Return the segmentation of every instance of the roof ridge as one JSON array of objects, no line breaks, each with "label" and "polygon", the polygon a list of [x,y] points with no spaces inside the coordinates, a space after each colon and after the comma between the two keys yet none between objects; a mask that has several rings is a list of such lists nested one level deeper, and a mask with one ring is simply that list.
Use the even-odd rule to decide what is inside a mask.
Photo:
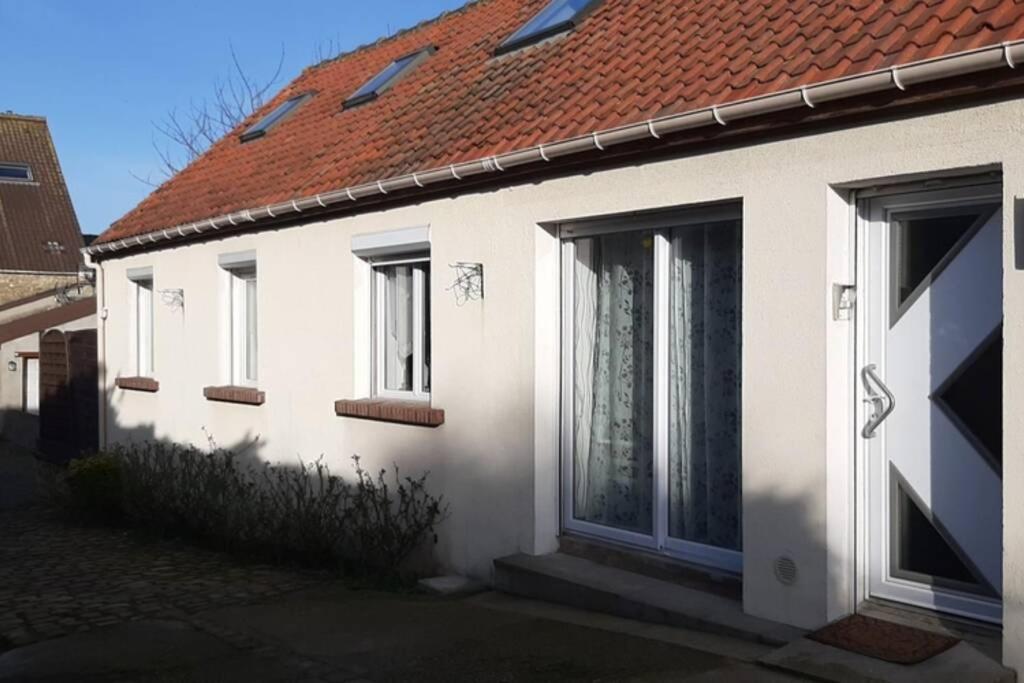
[{"label": "roof ridge", "polygon": [[44,122],[44,124],[47,120],[45,116],[37,115],[20,114],[8,109],[7,111],[0,111],[0,118],[31,121]]},{"label": "roof ridge", "polygon": [[463,13],[491,0],[470,0],[456,9],[446,10],[436,16],[421,21],[411,26],[400,29],[388,36],[380,37],[373,41],[365,43],[322,60],[305,68],[302,73],[306,73],[323,67],[333,62],[339,61],[353,55],[390,42],[405,36],[410,33],[423,29],[455,15]]}]

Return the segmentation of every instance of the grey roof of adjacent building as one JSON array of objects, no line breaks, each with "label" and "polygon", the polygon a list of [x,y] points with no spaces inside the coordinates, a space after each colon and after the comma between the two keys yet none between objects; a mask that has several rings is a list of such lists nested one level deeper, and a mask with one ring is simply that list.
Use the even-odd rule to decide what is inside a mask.
[{"label": "grey roof of adjacent building", "polygon": [[0,164],[9,169],[28,169],[23,178],[0,174],[0,271],[52,272],[77,272],[80,261],[80,250],[84,244],[78,222],[45,118],[0,112]]}]

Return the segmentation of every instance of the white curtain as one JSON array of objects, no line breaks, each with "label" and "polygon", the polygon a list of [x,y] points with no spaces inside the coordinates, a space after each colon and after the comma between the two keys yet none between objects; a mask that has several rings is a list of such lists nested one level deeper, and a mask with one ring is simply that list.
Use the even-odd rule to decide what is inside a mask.
[{"label": "white curtain", "polygon": [[648,534],[652,531],[653,511],[653,240],[651,234],[632,232],[576,240],[575,317],[575,515],[577,519]]},{"label": "white curtain", "polygon": [[412,389],[413,321],[413,268],[409,266],[393,266],[384,270],[385,280],[385,368],[385,388],[389,390],[408,391]]},{"label": "white curtain", "polygon": [[672,537],[730,549],[741,550],[740,521],[741,510],[740,439],[741,230],[738,221],[673,229],[671,235],[669,375],[670,386],[669,483],[669,533]]}]

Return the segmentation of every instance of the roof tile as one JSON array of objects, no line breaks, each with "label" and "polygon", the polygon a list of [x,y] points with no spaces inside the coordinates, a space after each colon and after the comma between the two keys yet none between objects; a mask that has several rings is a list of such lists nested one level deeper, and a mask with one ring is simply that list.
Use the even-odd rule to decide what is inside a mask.
[{"label": "roof tile", "polygon": [[[104,242],[263,205],[496,154],[674,112],[691,110],[1005,41],[1024,38],[1024,4],[1016,0],[605,0],[572,32],[499,57],[492,56],[496,47],[543,6],[548,0],[477,0],[462,9],[306,70],[270,102],[111,227],[98,241]],[[439,51],[373,102],[342,112],[341,103],[364,82],[395,59],[427,45],[435,45]],[[301,92],[316,93],[297,112],[260,139],[242,145],[237,134],[284,99]]]}]

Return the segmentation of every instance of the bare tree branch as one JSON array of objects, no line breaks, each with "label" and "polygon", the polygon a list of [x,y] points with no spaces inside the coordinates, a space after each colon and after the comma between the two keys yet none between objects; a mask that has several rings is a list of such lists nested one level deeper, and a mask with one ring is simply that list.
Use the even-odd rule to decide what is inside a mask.
[{"label": "bare tree branch", "polygon": [[[152,146],[159,161],[159,174],[164,181],[176,174],[263,105],[272,94],[283,70],[285,55],[283,44],[274,73],[268,79],[258,80],[250,75],[242,65],[233,44],[229,44],[231,66],[226,76],[216,79],[209,99],[190,100],[188,106],[182,110],[171,108],[162,120],[153,122],[154,133]],[[156,186],[151,174],[144,177],[131,173],[133,177],[147,185]]]}]

